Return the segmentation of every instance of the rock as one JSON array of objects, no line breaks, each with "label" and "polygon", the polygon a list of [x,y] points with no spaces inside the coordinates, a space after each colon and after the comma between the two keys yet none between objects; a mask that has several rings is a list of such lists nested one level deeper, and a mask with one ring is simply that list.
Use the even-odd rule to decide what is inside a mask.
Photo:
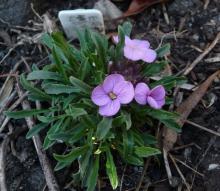
[{"label": "rock", "polygon": [[69,39],[73,39],[77,37],[76,32],[78,30],[82,29],[89,28],[93,30],[97,31],[103,34],[105,33],[104,23],[102,14],[99,10],[93,9],[78,9],[74,10],[64,10],[59,12],[59,18],[61,22],[63,28],[66,34]]},{"label": "rock", "polygon": [[95,3],[94,8],[95,9],[96,9],[102,12],[103,16],[105,20],[110,20],[115,19],[121,17],[123,13],[122,12],[117,6],[110,1],[108,0],[99,0],[99,1]]},{"label": "rock", "polygon": [[190,12],[196,9],[196,7],[203,5],[201,4],[203,3],[199,0],[184,0],[178,1],[180,0],[174,0],[168,7],[169,14],[170,13],[176,14],[180,16],[184,16],[185,14]]},{"label": "rock", "polygon": [[[31,10],[31,6],[30,8],[31,2],[34,0],[0,0],[0,18],[6,22],[13,25],[22,25],[30,18]],[[0,23],[0,27],[4,26],[6,25],[1,22]]]}]

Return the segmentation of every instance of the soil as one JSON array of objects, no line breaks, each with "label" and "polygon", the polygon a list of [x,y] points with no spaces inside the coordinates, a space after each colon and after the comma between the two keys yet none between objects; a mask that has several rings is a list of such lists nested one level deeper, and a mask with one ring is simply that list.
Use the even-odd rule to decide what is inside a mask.
[{"label": "soil", "polygon": [[[133,36],[139,37],[147,39],[151,42],[153,48],[157,48],[161,41],[171,43],[171,54],[169,58],[171,65],[174,74],[182,70],[200,54],[215,37],[220,30],[220,4],[219,0],[212,0],[208,5],[207,9],[204,9],[204,2],[200,0],[173,0],[166,4],[167,12],[169,19],[169,23],[166,22],[161,4],[149,8],[137,15],[128,18],[134,26]],[[183,130],[176,145],[171,153],[177,158],[201,174],[200,176],[192,170],[179,163],[177,163],[186,180],[193,191],[216,191],[220,190],[220,138],[199,129],[190,125],[184,125]],[[8,191],[16,191],[20,190],[29,191],[40,191],[44,190],[45,184],[44,176],[35,150],[32,141],[24,139],[26,131],[16,138],[8,149],[6,168],[6,172]],[[190,116],[189,120],[216,131],[220,131],[220,86],[219,81],[215,81],[203,99],[193,111]],[[177,182],[176,187],[171,187],[168,182],[162,156],[156,161],[151,161],[144,179],[141,190],[163,191],[182,190],[186,190],[184,184],[174,166],[171,165],[172,174]],[[21,56],[29,58],[28,63],[35,64],[40,64],[48,62],[45,58],[47,54],[37,48],[36,44],[33,45],[30,41],[26,41],[15,49],[0,66],[0,74],[7,74],[14,64],[20,60]],[[219,57],[220,49],[219,43],[195,68],[188,77],[188,82],[192,84],[197,85],[204,81],[210,74],[219,69],[220,61],[208,63],[204,59],[215,57]],[[96,1],[89,1],[81,0],[76,2],[69,0],[48,0],[41,3],[40,15],[47,11],[56,19],[58,11],[63,9],[86,8],[91,8]],[[18,41],[21,34],[32,37],[40,31],[34,31],[12,28],[7,24],[0,28],[0,32],[3,31],[10,36],[6,37],[0,33],[0,60],[5,56],[11,47],[8,43],[14,44]],[[126,166],[119,161],[117,165],[119,177],[124,177],[121,191],[130,190],[135,190],[141,175],[143,167]],[[62,188],[71,180],[69,170],[58,172],[56,175]],[[112,190],[108,182],[102,181],[102,190]],[[14,128],[18,129],[25,121],[12,121]],[[117,3],[117,5],[124,10],[129,6],[127,2]],[[190,95],[191,91],[181,90],[183,94],[183,99]],[[51,156],[51,152],[49,149],[48,154],[53,165],[54,162]],[[27,22],[26,26],[35,26],[33,22]],[[36,17],[31,14],[34,21],[39,21]],[[5,81],[0,77],[0,85]],[[61,190],[74,190],[71,186],[70,188]]]}]

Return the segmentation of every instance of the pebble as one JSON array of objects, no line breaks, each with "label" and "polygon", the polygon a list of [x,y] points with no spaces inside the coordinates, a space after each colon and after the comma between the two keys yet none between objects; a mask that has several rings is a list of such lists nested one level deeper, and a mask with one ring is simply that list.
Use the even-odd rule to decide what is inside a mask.
[{"label": "pebble", "polygon": [[103,34],[105,33],[104,23],[102,14],[99,10],[91,9],[77,9],[75,10],[66,10],[60,11],[58,16],[66,35],[69,39],[73,39],[77,38],[76,31],[82,29],[89,28]]}]

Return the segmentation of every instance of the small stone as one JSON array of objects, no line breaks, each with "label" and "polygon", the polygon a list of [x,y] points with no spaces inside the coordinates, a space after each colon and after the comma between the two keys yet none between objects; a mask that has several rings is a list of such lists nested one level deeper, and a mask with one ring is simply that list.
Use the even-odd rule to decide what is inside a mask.
[{"label": "small stone", "polygon": [[102,12],[103,16],[105,20],[110,20],[118,18],[122,16],[123,14],[121,10],[114,4],[109,0],[99,0],[99,1],[95,3],[94,8],[95,9],[96,9]]},{"label": "small stone", "polygon": [[77,38],[76,31],[82,29],[89,28],[96,31],[101,33],[104,34],[105,32],[103,17],[102,13],[98,10],[92,9],[78,9],[74,10],[66,10],[60,11],[58,16],[64,30],[66,34],[69,39],[73,39]]}]

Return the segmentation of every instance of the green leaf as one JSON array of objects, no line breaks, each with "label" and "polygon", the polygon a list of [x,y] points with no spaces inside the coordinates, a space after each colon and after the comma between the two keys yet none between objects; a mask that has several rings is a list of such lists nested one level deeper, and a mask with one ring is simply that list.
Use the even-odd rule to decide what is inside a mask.
[{"label": "green leaf", "polygon": [[168,43],[164,45],[163,46],[156,50],[157,54],[157,57],[160,58],[164,57],[165,55],[169,55],[170,53],[170,49],[171,47],[169,43]]},{"label": "green leaf", "polygon": [[62,81],[62,76],[59,76],[61,75],[55,72],[51,72],[49,71],[37,70],[39,71],[34,71],[28,74],[27,79],[28,80],[53,80]]},{"label": "green leaf", "polygon": [[53,46],[53,42],[54,44],[52,37],[48,34],[46,33],[42,35],[41,38],[41,42],[47,46],[48,46],[51,50]]},{"label": "green leaf", "polygon": [[61,84],[45,83],[47,84],[44,84],[42,88],[44,89],[47,94],[54,94],[56,95],[66,93],[64,94],[76,93],[80,91],[79,89],[72,86]]},{"label": "green leaf", "polygon": [[129,22],[124,22],[122,26],[123,30],[125,35],[130,37],[130,36],[132,29],[132,24]]},{"label": "green leaf", "polygon": [[167,127],[170,128],[179,133],[181,132],[181,126],[173,119],[161,119],[163,120],[159,120]]},{"label": "green leaf", "polygon": [[106,171],[108,176],[110,180],[111,185],[113,189],[116,189],[118,185],[118,178],[115,164],[111,153],[109,149],[106,153],[106,159],[107,157],[106,166]]},{"label": "green leaf", "polygon": [[127,157],[122,157],[126,162],[132,165],[139,166],[143,166],[144,162],[143,158],[141,158],[135,155],[130,155],[130,156],[126,158]]},{"label": "green leaf", "polygon": [[112,127],[112,118],[103,117],[102,121],[100,121],[97,127],[96,136],[98,140],[102,140],[107,134]]},{"label": "green leaf", "polygon": [[92,89],[89,85],[82,81],[72,76],[70,77],[70,81],[73,85],[73,86],[77,88],[84,93],[89,94],[90,94]]},{"label": "green leaf", "polygon": [[151,64],[144,64],[143,67],[142,75],[145,76],[149,77],[159,73],[164,69],[167,63],[166,61],[160,61],[162,62],[158,62]]},{"label": "green leaf", "polygon": [[86,153],[89,147],[88,145],[83,145],[85,146],[73,148],[71,152],[65,155],[62,155],[54,154],[54,157],[57,161],[62,162],[68,163],[72,162],[78,158],[80,156]]},{"label": "green leaf", "polygon": [[130,113],[126,112],[127,111],[123,111],[121,112],[124,119],[126,125],[126,129],[129,130],[130,129],[132,124],[131,117]]},{"label": "green leaf", "polygon": [[87,186],[87,191],[94,191],[96,186],[98,177],[99,165],[99,161],[100,155],[96,155],[95,161],[92,162],[94,163],[90,165],[90,169],[87,180],[86,184]]},{"label": "green leaf", "polygon": [[123,140],[123,146],[122,144],[123,148],[123,152],[125,157],[128,157],[133,154],[134,141],[134,137],[131,131],[129,131],[123,130],[122,136]]},{"label": "green leaf", "polygon": [[142,133],[141,135],[143,140],[144,140],[144,144],[147,145],[153,145],[157,143],[157,141],[155,137],[145,132],[146,133]]},{"label": "green leaf", "polygon": [[119,41],[116,46],[115,50],[115,54],[114,58],[113,58],[115,62],[123,56],[123,51],[125,40],[125,34],[122,27],[120,25],[118,28],[118,33]]},{"label": "green leaf", "polygon": [[151,117],[159,120],[176,119],[180,116],[179,115],[178,113],[166,111],[162,109],[155,109],[147,107],[144,109],[147,115],[151,116]]},{"label": "green leaf", "polygon": [[81,61],[78,74],[79,74],[78,77],[78,78],[82,81],[88,76],[91,69],[91,66],[88,60],[88,58],[87,58],[85,59],[84,59]]},{"label": "green leaf", "polygon": [[135,154],[140,157],[147,157],[156,155],[161,153],[160,150],[156,149],[157,148],[147,147],[142,146],[140,147],[135,147]]},{"label": "green leaf", "polygon": [[47,135],[44,140],[43,147],[44,150],[46,150],[50,147],[56,143],[56,142],[52,140],[51,141]]},{"label": "green leaf", "polygon": [[51,124],[51,126],[47,133],[46,137],[45,137],[43,145],[43,149],[45,150],[52,146],[52,145],[56,143],[56,141],[50,139],[49,137],[50,135],[55,133],[58,132],[58,131],[63,123],[63,120],[65,119],[61,118],[62,119],[58,120],[53,124]]},{"label": "green leaf", "polygon": [[151,89],[152,88],[158,85],[163,85],[167,91],[168,90],[169,90],[177,85],[180,85],[186,82],[187,81],[185,77],[168,76],[167,76],[165,77],[164,77],[160,80],[157,81],[150,84]]},{"label": "green leaf", "polygon": [[66,167],[67,166],[71,165],[71,162],[57,162],[57,163],[54,169],[56,171],[58,171]]},{"label": "green leaf", "polygon": [[6,115],[11,118],[17,119],[21,119],[27,117],[28,117],[39,114],[48,112],[51,110],[47,109],[33,109],[29,110],[15,111],[13,112],[9,111],[5,112],[5,116]]},{"label": "green leaf", "polygon": [[106,62],[107,55],[106,55],[108,47],[108,41],[105,36],[102,36],[98,33],[93,33],[92,36],[93,41],[96,46],[97,53],[98,57],[100,60],[102,64],[102,68],[104,68],[105,65],[104,65]]},{"label": "green leaf", "polygon": [[128,156],[124,156],[122,149],[120,148],[120,144],[117,148],[117,151],[118,149],[120,155],[125,162],[130,164],[132,165],[139,166],[143,166],[144,162],[143,158],[142,157],[138,157],[137,155],[133,153],[133,154]]},{"label": "green leaf", "polygon": [[52,53],[55,63],[60,74],[62,74],[63,77],[66,82],[68,82],[68,78],[66,72],[64,68],[64,66],[62,62],[60,54],[63,54],[60,49],[57,48],[59,47],[54,46],[52,50]]},{"label": "green leaf", "polygon": [[80,174],[82,179],[85,178],[87,170],[88,170],[89,162],[92,155],[92,148],[89,150],[83,155],[79,158],[79,168]]},{"label": "green leaf", "polygon": [[26,139],[30,139],[31,138],[37,134],[42,130],[48,126],[48,124],[46,123],[42,123],[35,125],[30,129],[26,135]]},{"label": "green leaf", "polygon": [[65,109],[66,114],[70,116],[74,119],[75,119],[80,116],[85,115],[88,113],[82,108],[75,108],[70,106],[66,111]]},{"label": "green leaf", "polygon": [[36,97],[40,99],[41,100],[51,100],[51,97],[39,89],[35,87],[25,79],[24,75],[23,73],[20,77],[20,80],[21,84],[26,90],[30,91],[31,94]]}]

